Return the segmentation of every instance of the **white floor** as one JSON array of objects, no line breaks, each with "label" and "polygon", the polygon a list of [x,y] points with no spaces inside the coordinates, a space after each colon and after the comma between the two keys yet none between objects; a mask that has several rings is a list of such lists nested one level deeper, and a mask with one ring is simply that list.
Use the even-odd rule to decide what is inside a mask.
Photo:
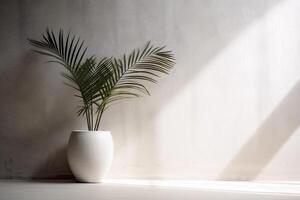
[{"label": "white floor", "polygon": [[200,200],[267,200],[300,200],[300,185],[296,183],[273,183],[251,182],[234,182],[212,181],[170,181],[124,180],[109,180],[101,184],[89,184],[77,183],[70,181],[22,181],[0,180],[0,200],[55,200],[124,200]]}]

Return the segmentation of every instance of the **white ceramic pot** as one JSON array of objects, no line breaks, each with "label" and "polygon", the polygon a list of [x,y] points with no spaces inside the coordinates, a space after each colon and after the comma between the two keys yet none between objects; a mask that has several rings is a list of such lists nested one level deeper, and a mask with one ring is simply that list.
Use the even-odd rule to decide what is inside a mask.
[{"label": "white ceramic pot", "polygon": [[109,170],[112,162],[113,156],[113,143],[111,133],[108,131],[83,131],[73,131],[70,137],[68,145],[67,154],[68,162],[72,172],[76,179],[81,182],[101,182]]}]

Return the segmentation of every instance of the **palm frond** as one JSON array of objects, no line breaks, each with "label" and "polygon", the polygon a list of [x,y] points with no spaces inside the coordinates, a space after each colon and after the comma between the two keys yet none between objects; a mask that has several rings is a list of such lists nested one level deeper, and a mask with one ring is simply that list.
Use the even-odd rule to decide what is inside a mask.
[{"label": "palm frond", "polygon": [[102,96],[100,100],[103,105],[108,106],[112,103],[116,101],[122,100],[127,98],[138,97],[144,95],[142,94],[151,95],[144,84],[145,82],[157,83],[157,78],[159,78],[161,74],[168,74],[175,64],[175,60],[171,52],[163,49],[166,47],[158,47],[154,48],[149,41],[142,50],[138,49],[134,50],[131,54],[122,56],[122,59],[112,58],[113,71],[113,75],[110,79],[107,84],[103,85]]},{"label": "palm frond", "polygon": [[[61,73],[66,80],[65,84],[76,90],[78,94],[74,95],[82,99],[83,105],[79,107],[78,114],[81,115],[90,115],[86,118],[92,118],[93,113],[89,113],[93,106],[95,98],[99,96],[98,88],[101,88],[103,83],[105,83],[111,75],[111,58],[104,58],[98,62],[94,56],[85,59],[85,54],[88,48],[84,46],[84,42],[78,37],[67,35],[66,39],[62,30],[59,31],[58,35],[48,29],[43,35],[41,40],[28,39],[31,45],[35,47],[34,51],[42,55],[48,56],[53,59],[47,62],[59,63],[67,70]],[[92,122],[88,122],[88,128],[92,130]]]},{"label": "palm frond", "polygon": [[47,29],[40,40],[28,39],[31,45],[35,47],[34,51],[42,55],[52,58],[49,62],[57,63],[63,66],[66,70],[61,73],[66,80],[64,83],[76,91],[75,96],[81,99],[82,104],[78,108],[77,114],[86,116],[89,131],[90,130],[98,130],[100,121],[103,113],[109,106],[122,100],[139,97],[150,94],[145,84],[148,82],[153,83],[157,83],[157,79],[163,74],[168,74],[175,64],[175,60],[171,51],[165,50],[165,47],[153,47],[149,41],[142,50],[136,49],[130,54],[118,59],[113,57],[109,58],[104,58],[98,61],[95,56],[86,57],[87,48],[79,37],[71,36],[69,32],[66,37],[62,29],[57,34]]}]

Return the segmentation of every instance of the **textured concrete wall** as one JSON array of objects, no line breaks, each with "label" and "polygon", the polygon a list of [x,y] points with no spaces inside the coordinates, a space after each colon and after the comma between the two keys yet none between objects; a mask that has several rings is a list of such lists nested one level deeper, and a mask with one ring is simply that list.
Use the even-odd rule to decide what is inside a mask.
[{"label": "textured concrete wall", "polygon": [[119,55],[136,47],[141,47],[150,39],[156,44],[164,44],[176,53],[177,63],[176,68],[169,77],[163,78],[158,86],[151,88],[152,96],[137,100],[128,101],[115,106],[105,113],[101,128],[112,131],[115,143],[115,158],[109,176],[115,178],[162,178],[250,180],[257,179],[288,180],[300,180],[300,133],[298,127],[300,120],[300,83],[298,82],[300,74],[300,33],[299,14],[300,2],[291,0],[230,0],[226,1],[212,0],[168,0],[162,1],[130,0],[126,1],[118,0],[103,1],[79,0],[49,1],[41,0],[29,1],[1,0],[0,5],[0,19],[1,23],[0,36],[0,95],[0,178],[11,178],[69,177],[71,173],[66,162],[65,151],[68,138],[72,129],[85,129],[84,119],[75,117],[76,101],[73,97],[73,91],[63,86],[59,66],[44,63],[45,59],[32,53],[26,39],[28,37],[38,38],[47,26],[54,29],[63,28],[81,36],[89,46],[88,52],[101,56]]}]

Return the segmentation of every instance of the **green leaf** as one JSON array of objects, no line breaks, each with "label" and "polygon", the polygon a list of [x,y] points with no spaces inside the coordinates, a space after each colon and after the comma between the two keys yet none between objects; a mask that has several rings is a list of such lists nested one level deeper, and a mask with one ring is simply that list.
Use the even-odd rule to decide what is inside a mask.
[{"label": "green leaf", "polygon": [[[69,31],[66,37],[62,29],[56,34],[47,28],[40,40],[28,39],[31,45],[35,47],[34,51],[39,54],[50,57],[53,60],[47,61],[62,65],[66,70],[60,74],[67,80],[63,83],[77,91],[75,96],[79,98],[81,102],[76,113],[81,116],[85,114],[89,130],[98,130],[102,114],[108,107],[123,100],[140,97],[144,95],[151,95],[146,87],[145,83],[157,83],[157,79],[163,74],[168,74],[175,64],[174,56],[171,51],[166,51],[164,47],[153,47],[149,41],[143,49],[135,49],[128,55],[124,54],[121,58],[110,57],[97,60],[95,56],[86,57],[87,47],[85,47],[84,42],[80,37],[72,36]],[[97,116],[95,119],[93,115]]]}]

